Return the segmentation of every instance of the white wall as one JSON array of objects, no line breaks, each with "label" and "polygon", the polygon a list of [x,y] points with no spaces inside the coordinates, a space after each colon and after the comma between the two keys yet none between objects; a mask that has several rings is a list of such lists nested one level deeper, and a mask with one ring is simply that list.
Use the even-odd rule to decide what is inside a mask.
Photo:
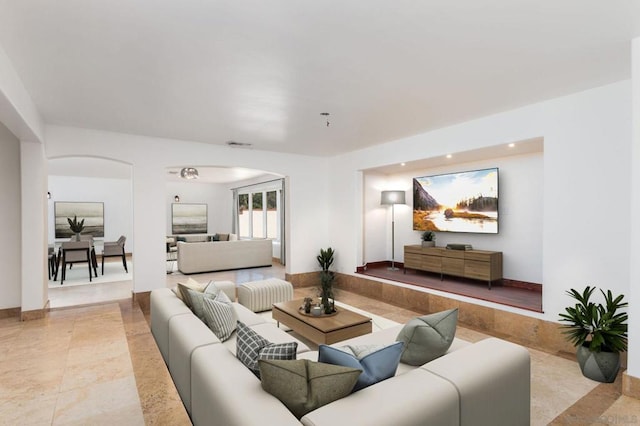
[{"label": "white wall", "polygon": [[231,222],[233,198],[231,191],[221,184],[194,182],[167,182],[166,187],[166,218],[167,222],[166,229],[167,235],[172,235],[172,206],[175,195],[179,195],[181,204],[188,203],[202,203],[207,204],[208,222],[208,234],[223,233],[230,233],[232,228],[232,220]]},{"label": "white wall", "polygon": [[629,291],[629,329],[628,374],[640,379],[640,223],[637,218],[640,207],[640,38],[635,38],[632,45],[632,77],[633,81],[632,104],[632,155],[631,159],[632,169],[631,205],[630,244],[630,281],[631,285]]},{"label": "white wall", "polygon": [[[387,260],[391,260],[391,206],[380,206],[380,191],[391,189],[406,190],[406,205],[395,205],[395,261],[404,261],[403,250],[404,245],[420,243],[421,232],[413,230],[412,208],[413,204],[413,190],[412,179],[416,177],[499,167],[499,234],[485,234],[436,232],[436,242],[439,247],[451,243],[469,243],[476,249],[503,251],[503,274],[505,278],[537,283],[542,283],[542,251],[543,165],[542,153],[497,158],[489,160],[449,165],[445,167],[417,170],[406,173],[383,176],[376,174],[374,179],[365,174],[366,189],[365,198],[365,251],[368,262]],[[382,228],[386,231],[382,245],[379,238],[372,238],[373,235],[382,235]]]},{"label": "white wall", "polygon": [[49,175],[48,188],[52,195],[48,203],[48,240],[51,245],[55,240],[55,228],[54,224],[55,202],[104,202],[104,241],[115,241],[122,235],[127,237],[125,249],[133,254],[134,246],[133,230],[132,189],[132,181],[128,179],[123,179],[88,177],[62,176]]},{"label": "white wall", "polygon": [[[512,309],[517,312],[554,321],[570,300],[563,293],[570,287],[582,288],[588,284],[609,288],[614,292],[628,294],[630,289],[629,272],[629,236],[630,212],[631,96],[630,80],[617,83],[396,141],[332,158],[329,225],[333,244],[341,255],[340,272],[352,273],[359,263],[357,246],[363,242],[357,238],[364,216],[353,213],[363,211],[363,193],[358,189],[357,178],[359,171],[381,166],[446,155],[451,152],[463,152],[510,142],[544,137],[544,150],[542,188],[542,209],[538,212],[541,225],[514,222],[513,227],[542,233],[542,274],[544,315]],[[511,167],[507,167],[500,180],[509,178]],[[526,167],[535,169],[541,166],[534,161]],[[486,247],[498,250],[500,245],[492,246],[487,239]],[[505,258],[513,259],[514,254],[506,251]],[[532,160],[523,158],[523,167]]]},{"label": "white wall", "polygon": [[21,193],[20,166],[20,141],[0,122],[0,194],[2,194],[2,202],[0,202],[0,233],[3,237],[4,244],[0,244],[0,269],[3,275],[0,285],[0,309],[20,307],[21,303]]},{"label": "white wall", "polygon": [[44,308],[47,302],[48,267],[47,256],[47,194],[47,163],[45,157],[43,145],[38,142],[20,141],[21,212],[21,252],[22,266],[21,304],[22,312],[33,311],[38,311]]}]

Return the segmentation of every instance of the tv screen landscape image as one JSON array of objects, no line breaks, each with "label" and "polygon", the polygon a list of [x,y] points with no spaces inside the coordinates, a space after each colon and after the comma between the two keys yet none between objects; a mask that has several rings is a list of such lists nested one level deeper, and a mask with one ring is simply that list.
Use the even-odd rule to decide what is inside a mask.
[{"label": "tv screen landscape image", "polygon": [[413,179],[413,229],[421,231],[429,230],[433,231],[498,234],[498,167],[479,170],[419,177]]}]

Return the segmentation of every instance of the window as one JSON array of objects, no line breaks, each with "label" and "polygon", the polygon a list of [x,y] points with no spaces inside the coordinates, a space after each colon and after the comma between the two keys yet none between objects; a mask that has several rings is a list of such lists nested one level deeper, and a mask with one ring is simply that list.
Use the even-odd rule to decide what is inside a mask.
[{"label": "window", "polygon": [[281,180],[235,189],[237,200],[237,219],[238,233],[240,238],[268,238],[278,242],[282,239],[281,235],[282,227],[281,221],[283,216],[281,201],[283,184]]},{"label": "window", "polygon": [[251,234],[250,233],[250,225],[249,218],[251,214],[249,207],[249,194],[238,194],[238,233],[240,238],[249,238]]},{"label": "window", "polygon": [[267,204],[266,207],[266,237],[273,239],[279,239],[279,221],[278,196],[277,198],[278,191],[270,191],[266,193]]},{"label": "window", "polygon": [[265,238],[264,214],[263,203],[263,192],[255,192],[251,194],[252,216],[251,214],[252,222],[252,238]]}]

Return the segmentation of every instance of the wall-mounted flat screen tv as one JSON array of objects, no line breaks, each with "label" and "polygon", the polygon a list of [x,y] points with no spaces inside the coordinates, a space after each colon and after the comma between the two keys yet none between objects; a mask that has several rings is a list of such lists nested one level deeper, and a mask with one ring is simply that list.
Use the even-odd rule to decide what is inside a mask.
[{"label": "wall-mounted flat screen tv", "polygon": [[413,178],[413,229],[421,231],[427,230],[449,232],[480,233],[498,234],[498,168],[477,170]]}]

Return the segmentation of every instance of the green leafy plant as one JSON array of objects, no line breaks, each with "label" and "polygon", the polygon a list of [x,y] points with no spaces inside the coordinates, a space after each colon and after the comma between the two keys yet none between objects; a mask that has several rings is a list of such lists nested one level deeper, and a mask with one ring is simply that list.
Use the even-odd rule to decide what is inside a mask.
[{"label": "green leafy plant", "polygon": [[611,291],[600,291],[604,297],[605,303],[594,304],[590,299],[596,287],[587,286],[582,293],[574,289],[565,292],[579,303],[572,306],[565,308],[566,313],[560,313],[560,321],[568,324],[562,325],[563,333],[567,335],[567,339],[575,345],[588,347],[591,352],[602,352],[600,351],[619,353],[627,350],[627,327],[628,313],[617,311],[629,305],[622,301],[625,295],[620,295],[614,298]]},{"label": "green leafy plant", "polygon": [[77,216],[75,214],[73,220],[71,218],[67,218],[70,228],[74,233],[80,233],[83,231],[84,227],[84,223],[85,219],[83,219],[80,221],[77,220]]},{"label": "green leafy plant", "polygon": [[422,233],[421,238],[424,241],[434,241],[436,236],[436,234],[432,231],[426,231]]},{"label": "green leafy plant", "polygon": [[327,250],[321,249],[319,255],[317,255],[317,260],[322,270],[320,273],[321,287],[321,293],[322,303],[326,314],[334,313],[334,305],[329,303],[329,299],[333,299],[333,291],[332,289],[335,276],[333,272],[329,270],[330,266],[333,264],[335,251],[330,246]]}]

